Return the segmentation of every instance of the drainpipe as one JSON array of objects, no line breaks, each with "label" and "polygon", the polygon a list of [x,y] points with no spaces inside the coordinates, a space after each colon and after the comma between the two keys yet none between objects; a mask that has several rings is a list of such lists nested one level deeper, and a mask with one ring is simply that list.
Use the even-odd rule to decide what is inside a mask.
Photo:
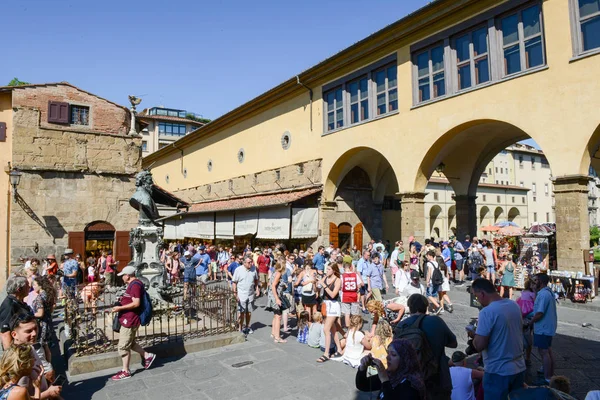
[{"label": "drainpipe", "polygon": [[6,230],[6,269],[5,274],[7,280],[10,272],[10,229],[11,207],[11,190],[10,185],[7,192],[7,212],[6,219],[7,217]]},{"label": "drainpipe", "polygon": [[309,91],[310,103],[310,131],[314,130],[313,129],[313,116],[312,111],[313,97],[313,93],[312,89],[301,82],[299,76],[296,76],[297,80],[297,84],[301,85]]},{"label": "drainpipe", "polygon": [[179,150],[181,155],[180,160],[181,160],[180,165],[181,163],[180,169],[181,167],[181,172],[182,176],[184,172],[183,155],[183,149],[182,149],[178,147],[177,146],[175,142],[173,142],[172,145],[175,149]]}]

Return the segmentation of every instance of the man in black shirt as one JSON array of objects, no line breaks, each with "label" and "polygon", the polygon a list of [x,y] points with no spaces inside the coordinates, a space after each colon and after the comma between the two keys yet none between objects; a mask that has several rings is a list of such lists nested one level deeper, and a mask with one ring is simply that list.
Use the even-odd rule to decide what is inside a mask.
[{"label": "man in black shirt", "polygon": [[23,301],[29,292],[29,284],[26,278],[21,276],[12,276],[7,281],[6,288],[7,296],[0,306],[0,332],[3,348],[7,349],[12,343],[10,323],[14,315],[21,314],[33,315],[31,310],[27,304]]}]

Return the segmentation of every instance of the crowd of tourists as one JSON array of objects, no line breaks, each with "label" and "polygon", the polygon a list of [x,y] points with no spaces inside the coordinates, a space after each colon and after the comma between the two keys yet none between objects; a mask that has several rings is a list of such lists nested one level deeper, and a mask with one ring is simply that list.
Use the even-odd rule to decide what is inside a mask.
[{"label": "crowd of tourists", "polygon": [[114,286],[117,274],[126,286],[125,292],[112,310],[120,324],[118,351],[122,358],[124,368],[111,379],[120,380],[132,377],[129,367],[131,350],[138,352],[142,358],[142,367],[148,369],[157,356],[147,352],[136,343],[137,331],[140,325],[140,304],[145,292],[144,284],[135,278],[135,268],[129,266],[116,273],[116,264],[110,252],[101,254],[99,260],[89,258],[85,264],[71,249],[66,249],[59,261],[52,253],[42,261],[35,258],[23,259],[23,266],[8,278],[5,289],[6,297],[0,306],[0,335],[3,351],[0,361],[0,400],[41,399],[62,399],[62,386],[66,383],[65,375],[57,375],[55,371],[56,360],[52,358],[52,349],[58,346],[54,317],[65,317],[65,311],[63,307],[66,299],[81,294],[84,306],[89,296],[95,295],[88,290],[101,279]]}]

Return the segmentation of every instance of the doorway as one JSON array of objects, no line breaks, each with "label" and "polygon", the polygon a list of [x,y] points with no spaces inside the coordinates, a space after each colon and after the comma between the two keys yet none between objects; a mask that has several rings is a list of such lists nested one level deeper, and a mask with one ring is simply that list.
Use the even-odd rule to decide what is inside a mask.
[{"label": "doorway", "polygon": [[352,226],[348,223],[343,222],[345,223],[341,223],[338,227],[338,238],[339,248],[343,249],[346,248],[351,248]]}]

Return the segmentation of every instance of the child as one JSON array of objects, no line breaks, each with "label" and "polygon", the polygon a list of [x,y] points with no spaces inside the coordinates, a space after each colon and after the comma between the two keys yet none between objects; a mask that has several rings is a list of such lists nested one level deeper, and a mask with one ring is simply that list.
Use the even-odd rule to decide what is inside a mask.
[{"label": "child", "polygon": [[362,358],[368,353],[364,350],[370,350],[372,345],[361,330],[363,326],[363,318],[359,315],[353,315],[351,318],[351,322],[350,327],[346,335],[346,339],[342,341],[342,348],[343,346],[342,356],[339,360],[355,368],[359,366]]},{"label": "child", "polygon": [[392,329],[390,325],[387,321],[382,319],[377,323],[375,331],[375,335],[370,339],[371,349],[371,354],[382,362],[385,368],[387,368],[387,348],[392,340],[393,334]]},{"label": "child", "polygon": [[[307,341],[308,346],[315,348],[320,348],[321,338],[323,338],[323,344],[324,342],[324,335],[322,335],[323,327],[322,323],[323,319],[321,312],[314,312],[312,317],[313,322],[309,324],[309,329]],[[324,347],[322,350],[324,351]]]},{"label": "child", "polygon": [[525,358],[526,366],[531,366],[531,355],[533,339],[532,334],[531,318],[533,317],[534,311],[533,313],[535,298],[535,294],[533,290],[533,283],[531,279],[527,279],[524,285],[524,289],[520,297],[516,301],[521,310],[523,318],[523,339],[525,350]]},{"label": "child", "polygon": [[88,282],[91,283],[95,281],[95,268],[91,263],[88,267]]},{"label": "child", "polygon": [[309,315],[307,311],[301,311],[299,315],[298,322],[298,326],[297,340],[299,343],[306,344],[308,343],[309,329],[309,323],[308,321]]}]

